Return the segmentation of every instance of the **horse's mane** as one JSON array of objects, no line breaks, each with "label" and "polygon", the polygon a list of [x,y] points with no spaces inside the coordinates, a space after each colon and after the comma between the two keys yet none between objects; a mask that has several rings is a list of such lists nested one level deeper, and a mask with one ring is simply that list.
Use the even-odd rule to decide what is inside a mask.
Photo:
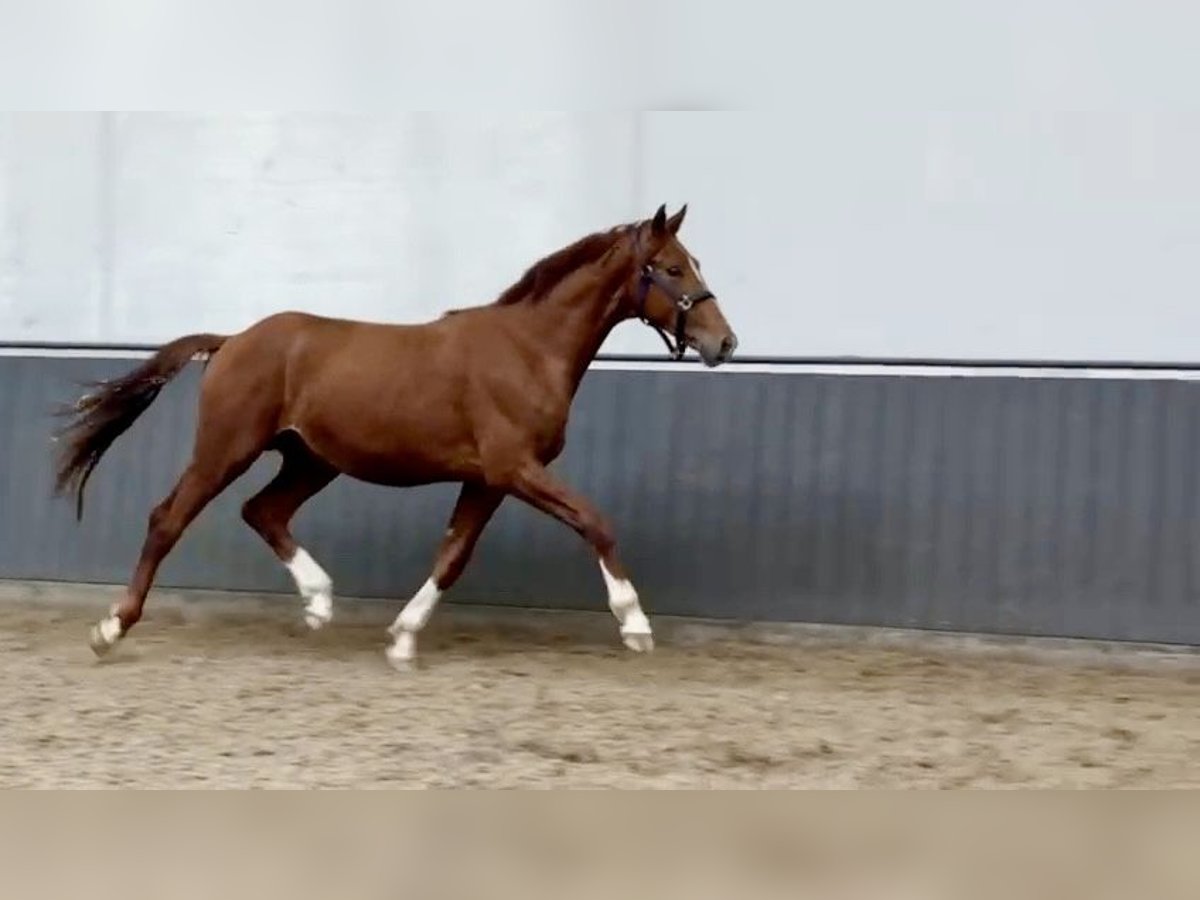
[{"label": "horse's mane", "polygon": [[[589,234],[552,253],[530,266],[521,277],[501,294],[492,305],[499,306],[509,306],[524,302],[534,303],[544,298],[564,279],[573,272],[600,259],[631,226],[623,225]],[[455,309],[445,312],[446,317],[480,307],[470,307],[465,309]]]},{"label": "horse's mane", "polygon": [[521,302],[536,302],[544,297],[567,276],[576,270],[601,258],[613,245],[616,239],[622,232],[622,228],[615,228],[584,236],[573,243],[549,255],[530,266],[518,281],[513,284],[496,299],[495,305],[506,306]]}]

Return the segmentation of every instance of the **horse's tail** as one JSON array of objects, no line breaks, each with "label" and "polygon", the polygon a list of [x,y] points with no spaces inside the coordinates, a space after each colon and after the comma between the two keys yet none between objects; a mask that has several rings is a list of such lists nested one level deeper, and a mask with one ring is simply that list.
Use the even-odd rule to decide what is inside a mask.
[{"label": "horse's tail", "polygon": [[87,385],[93,389],[74,403],[57,411],[59,415],[69,416],[70,420],[55,436],[63,444],[56,471],[55,492],[61,494],[69,491],[75,494],[77,519],[82,517],[84,488],[92,472],[110,446],[152,404],[164,385],[175,377],[197,355],[210,356],[226,342],[226,337],[213,334],[196,334],[179,338],[163,346],[145,363],[122,377]]}]

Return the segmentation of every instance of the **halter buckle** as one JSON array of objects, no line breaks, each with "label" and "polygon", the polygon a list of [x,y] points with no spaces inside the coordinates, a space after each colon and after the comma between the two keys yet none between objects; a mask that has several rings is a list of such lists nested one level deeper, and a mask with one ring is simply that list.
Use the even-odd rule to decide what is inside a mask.
[{"label": "halter buckle", "polygon": [[646,299],[651,285],[657,283],[669,297],[673,290],[663,285],[656,276],[654,266],[650,263],[645,263],[642,268],[637,287],[636,312],[639,319],[657,332],[664,343],[671,358],[676,361],[683,359],[687,349],[687,344],[684,334],[687,316],[697,301],[707,299],[713,295],[706,289],[701,291],[698,297],[685,293],[679,294],[673,298],[677,312],[674,341],[668,336],[667,332],[649,320],[645,310]]}]

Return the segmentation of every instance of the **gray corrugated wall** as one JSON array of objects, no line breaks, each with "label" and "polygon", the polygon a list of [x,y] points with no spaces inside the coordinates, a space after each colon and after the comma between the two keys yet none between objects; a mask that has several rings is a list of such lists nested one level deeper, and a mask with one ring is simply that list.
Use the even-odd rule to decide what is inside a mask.
[{"label": "gray corrugated wall", "polygon": [[[1169,380],[708,373],[598,370],[588,374],[574,409],[567,450],[555,469],[613,518],[623,552],[651,613],[906,626],[977,631],[1200,643],[1197,548],[1200,526],[1200,384]],[[68,501],[50,499],[50,406],[79,394],[72,381],[110,376],[135,364],[132,360],[0,357],[0,577],[125,582],[140,546],[147,512],[173,484],[192,442],[198,367],[192,367],[113,449],[92,478],[84,524],[75,525]],[[330,571],[341,594],[405,599],[424,579],[453,502],[453,486],[391,491],[341,479],[301,510],[297,536]],[[590,553],[568,529],[508,500],[493,522],[453,599],[494,603],[603,609],[603,587]],[[290,592],[290,580],[264,545],[239,521],[238,504],[271,476],[277,457],[264,460],[201,516],[163,567],[160,584]]]}]

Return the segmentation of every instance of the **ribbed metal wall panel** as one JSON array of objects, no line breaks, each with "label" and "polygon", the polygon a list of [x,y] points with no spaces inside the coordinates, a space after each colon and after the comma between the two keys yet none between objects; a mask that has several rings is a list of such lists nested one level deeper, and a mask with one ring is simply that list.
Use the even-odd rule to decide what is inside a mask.
[{"label": "ribbed metal wall panel", "polygon": [[[906,626],[974,631],[1200,643],[1197,553],[1200,516],[1200,384],[1179,381],[1036,377],[767,374],[601,370],[588,374],[574,409],[567,450],[555,470],[598,503],[614,522],[622,550],[651,614]],[[115,447],[92,478],[84,524],[76,526],[69,502],[50,500],[52,450],[47,409],[80,393],[72,382],[113,375],[135,364],[128,360],[0,357],[0,577],[124,583],[138,552],[148,511],[170,488],[191,447],[198,368],[189,369]],[[404,599],[424,580],[455,496],[450,485],[399,491],[340,480],[301,510],[297,535],[331,573],[341,594]],[[568,529],[510,500],[501,507],[453,599],[503,604],[601,609],[603,586],[590,553]],[[238,517],[238,504],[271,477],[276,461],[266,457],[198,519],[162,569],[161,585],[290,591],[289,577]]]}]

